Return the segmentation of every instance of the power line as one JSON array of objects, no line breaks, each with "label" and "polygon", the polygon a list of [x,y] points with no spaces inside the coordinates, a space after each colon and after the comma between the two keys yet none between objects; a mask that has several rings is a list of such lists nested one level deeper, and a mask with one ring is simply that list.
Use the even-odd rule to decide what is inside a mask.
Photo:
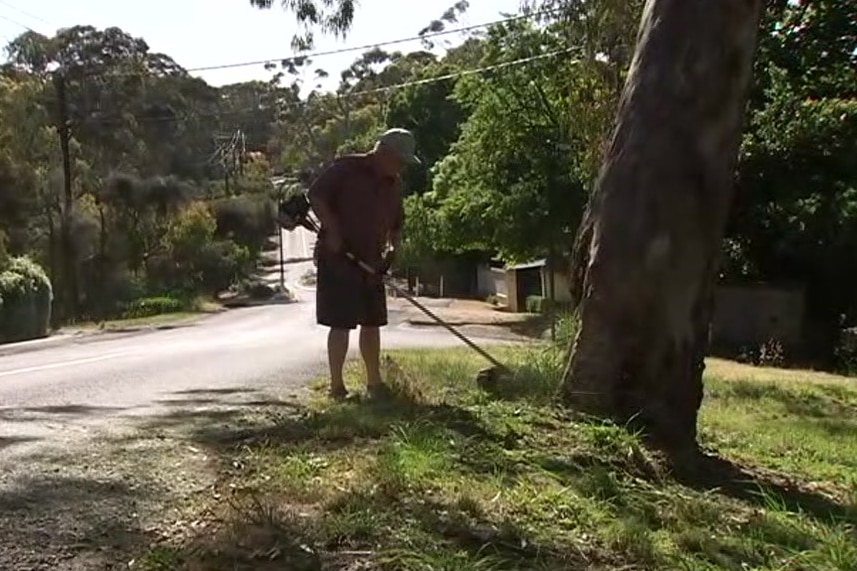
[{"label": "power line", "polygon": [[561,9],[553,9],[527,14],[521,14],[502,19],[489,22],[423,34],[415,36],[359,46],[346,47],[323,51],[292,55],[287,57],[270,58],[262,60],[188,68],[187,72],[195,72],[263,65],[278,61],[286,61],[304,58],[310,59],[320,57],[358,51],[364,51],[370,49],[422,40],[489,27],[495,25],[527,19],[531,19],[561,11]]},{"label": "power line", "polygon": [[[325,51],[311,52],[284,57],[227,64],[223,64],[190,68],[185,68],[184,71],[189,73],[269,64],[277,61],[282,62],[292,60],[307,59],[352,52],[369,50],[370,49],[422,40],[489,27],[495,25],[536,18],[560,12],[563,9],[551,9],[524,14],[520,14],[489,22],[434,32],[372,44],[339,48]],[[0,14],[1,18],[35,33],[32,28],[5,16]],[[137,75],[138,71],[133,72],[116,70],[107,75],[112,76]],[[9,5],[5,0],[0,0],[0,4]]]},{"label": "power line", "polygon": [[36,32],[32,28],[15,20],[4,15],[0,14],[0,19],[2,19],[8,22],[25,29],[31,32]]},{"label": "power line", "polygon": [[0,4],[12,9],[20,14],[41,22],[46,24],[51,25],[48,21],[38,16],[23,10],[12,4],[4,0],[0,0]]},{"label": "power line", "polygon": [[[452,73],[375,88],[338,94],[339,98],[344,99],[399,89],[414,86],[430,84],[488,72],[510,67],[529,64],[535,61],[572,53],[580,49],[575,47],[563,49],[482,67],[457,71]],[[257,110],[259,107],[250,107],[243,109],[236,109],[228,112],[192,113],[182,116],[146,118],[138,119],[138,123],[176,122],[190,120],[195,118],[218,117]],[[95,122],[112,122],[117,120],[112,118],[89,120]],[[307,104],[303,100],[300,104]]]},{"label": "power line", "polygon": [[513,66],[520,65],[547,58],[570,53],[578,48],[568,48],[565,49],[511,61],[469,70],[464,70],[430,78],[415,80],[398,84],[343,94],[345,98],[361,95],[384,92],[411,86],[423,85],[487,72]]}]

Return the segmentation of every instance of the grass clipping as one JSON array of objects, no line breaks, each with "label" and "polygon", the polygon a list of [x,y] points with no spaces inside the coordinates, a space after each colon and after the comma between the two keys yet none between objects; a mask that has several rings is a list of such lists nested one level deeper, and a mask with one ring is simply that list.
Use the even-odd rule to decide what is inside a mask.
[{"label": "grass clipping", "polygon": [[[331,403],[320,395],[300,414],[277,417],[264,427],[240,435],[219,453],[224,467],[218,502],[206,533],[153,547],[135,566],[139,569],[435,570],[439,571],[532,570],[857,570],[857,510],[857,389],[845,378],[751,368],[718,361],[709,362],[706,403],[701,417],[703,445],[716,448],[719,455],[689,460],[687,466],[671,469],[621,427],[577,420],[549,404],[563,364],[561,351],[545,348],[509,349],[504,357],[524,366],[519,377],[490,395],[475,388],[470,380],[482,363],[464,350],[393,352],[386,360],[386,377],[397,395],[393,401]],[[350,372],[351,389],[362,386],[357,365]]]}]

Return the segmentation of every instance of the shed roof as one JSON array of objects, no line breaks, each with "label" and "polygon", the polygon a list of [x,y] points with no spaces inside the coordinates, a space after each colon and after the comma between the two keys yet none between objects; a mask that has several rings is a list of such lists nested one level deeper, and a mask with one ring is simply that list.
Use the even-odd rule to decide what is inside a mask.
[{"label": "shed roof", "polygon": [[542,259],[536,260],[519,264],[512,265],[506,266],[506,270],[512,270],[516,271],[519,270],[532,269],[545,266],[546,264],[546,259]]}]

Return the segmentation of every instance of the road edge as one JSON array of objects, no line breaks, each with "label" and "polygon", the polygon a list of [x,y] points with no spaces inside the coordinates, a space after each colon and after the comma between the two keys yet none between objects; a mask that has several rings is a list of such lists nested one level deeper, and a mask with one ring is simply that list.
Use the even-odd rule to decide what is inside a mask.
[{"label": "road edge", "polygon": [[174,329],[187,326],[194,325],[201,321],[228,310],[225,308],[214,312],[202,312],[198,315],[188,318],[166,323],[123,327],[82,329],[69,333],[58,333],[42,338],[0,345],[0,358],[10,356],[50,349],[66,345],[88,343],[100,340],[121,338]]}]

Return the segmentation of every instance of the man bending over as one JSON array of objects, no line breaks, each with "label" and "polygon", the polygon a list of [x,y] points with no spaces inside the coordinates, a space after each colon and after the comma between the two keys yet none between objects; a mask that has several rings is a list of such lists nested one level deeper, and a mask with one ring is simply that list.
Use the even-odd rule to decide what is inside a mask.
[{"label": "man bending over", "polygon": [[345,257],[347,251],[382,273],[394,259],[401,243],[403,220],[402,183],[401,174],[407,164],[417,163],[414,135],[403,129],[390,129],[381,135],[371,152],[338,157],[313,183],[308,190],[309,201],[321,224],[315,251],[317,270],[316,305],[317,322],[330,328],[327,344],[331,380],[330,391],[332,397],[339,399],[347,397],[342,374],[349,343],[350,331],[360,325],[359,344],[367,375],[367,393],[372,397],[383,393],[380,371],[380,337],[379,328],[387,324],[387,308],[385,288],[380,276],[370,275]]}]

